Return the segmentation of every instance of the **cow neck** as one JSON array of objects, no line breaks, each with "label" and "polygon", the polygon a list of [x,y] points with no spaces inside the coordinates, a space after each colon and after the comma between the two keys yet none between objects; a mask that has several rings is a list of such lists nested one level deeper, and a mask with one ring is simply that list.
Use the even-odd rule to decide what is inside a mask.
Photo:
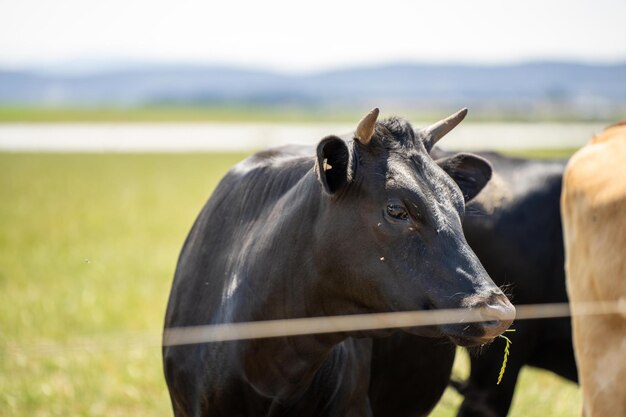
[{"label": "cow neck", "polygon": [[[251,321],[324,316],[323,303],[315,287],[316,274],[311,255],[315,223],[321,208],[320,185],[312,169],[288,192],[277,203],[267,218],[265,241],[258,241],[259,255],[269,259],[279,255],[280,260],[264,263],[263,268],[255,267],[257,278],[251,292],[256,295],[241,309],[238,321]],[[329,335],[312,335],[253,340],[242,342],[239,351],[245,377],[261,395],[284,400],[298,396],[307,388],[335,345],[345,339],[345,335],[333,334]]]}]

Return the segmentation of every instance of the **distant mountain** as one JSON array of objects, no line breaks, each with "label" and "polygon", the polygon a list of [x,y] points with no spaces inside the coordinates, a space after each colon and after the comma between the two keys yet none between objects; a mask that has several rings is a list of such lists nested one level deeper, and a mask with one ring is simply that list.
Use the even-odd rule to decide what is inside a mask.
[{"label": "distant mountain", "polygon": [[501,106],[519,109],[539,103],[553,103],[582,108],[626,107],[626,63],[599,65],[564,62],[532,62],[515,65],[496,65],[490,66],[456,65],[403,64],[353,68],[300,75],[289,75],[267,71],[217,66],[152,64],[148,65],[135,64],[127,68],[81,74],[71,71],[54,70],[0,71],[0,104],[84,106],[107,105],[184,104],[231,103],[351,105],[369,103],[391,103],[404,105],[427,106],[477,105],[497,108]]}]

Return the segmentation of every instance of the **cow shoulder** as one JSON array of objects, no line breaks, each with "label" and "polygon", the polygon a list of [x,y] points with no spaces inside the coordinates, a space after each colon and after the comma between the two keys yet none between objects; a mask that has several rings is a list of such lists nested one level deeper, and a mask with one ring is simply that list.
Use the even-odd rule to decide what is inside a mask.
[{"label": "cow shoulder", "polygon": [[590,143],[578,151],[571,159],[567,166],[564,176],[564,192],[569,202],[579,201],[579,204],[586,204],[596,209],[617,204],[626,198],[626,172],[624,165],[626,158],[626,126],[616,126],[595,137]]}]

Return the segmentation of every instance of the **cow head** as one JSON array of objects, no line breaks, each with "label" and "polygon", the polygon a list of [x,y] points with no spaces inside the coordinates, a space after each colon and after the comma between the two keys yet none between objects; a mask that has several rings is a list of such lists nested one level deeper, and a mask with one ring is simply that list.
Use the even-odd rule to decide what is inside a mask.
[{"label": "cow head", "polygon": [[316,169],[321,187],[322,201],[314,245],[315,257],[328,313],[396,311],[457,308],[480,309],[485,321],[480,323],[409,329],[417,334],[444,334],[458,344],[473,345],[485,343],[503,332],[512,322],[514,308],[490,278],[465,240],[461,224],[466,202],[475,196],[491,178],[491,165],[480,157],[463,153],[435,161],[428,155],[432,146],[463,119],[466,109],[423,130],[414,130],[408,122],[398,118],[377,121],[378,109],[374,109],[359,124],[351,140],[328,136],[318,144]]}]

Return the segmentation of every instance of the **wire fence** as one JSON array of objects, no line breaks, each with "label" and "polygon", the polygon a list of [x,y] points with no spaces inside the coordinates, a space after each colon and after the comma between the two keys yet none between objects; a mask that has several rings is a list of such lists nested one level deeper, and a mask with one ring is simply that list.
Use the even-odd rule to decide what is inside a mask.
[{"label": "wire fence", "polygon": [[[264,338],[297,336],[315,334],[374,330],[470,323],[484,321],[481,310],[455,309],[414,311],[315,317],[262,321],[217,324],[200,326],[169,328],[164,331],[158,330],[77,337],[64,342],[50,341],[38,341],[18,343],[8,342],[5,351],[10,355],[46,356],[82,352],[89,353],[132,348],[157,348],[161,346],[173,346]],[[626,298],[618,301],[600,302],[538,304],[516,305],[515,321],[595,315],[618,314],[626,318]]]}]

